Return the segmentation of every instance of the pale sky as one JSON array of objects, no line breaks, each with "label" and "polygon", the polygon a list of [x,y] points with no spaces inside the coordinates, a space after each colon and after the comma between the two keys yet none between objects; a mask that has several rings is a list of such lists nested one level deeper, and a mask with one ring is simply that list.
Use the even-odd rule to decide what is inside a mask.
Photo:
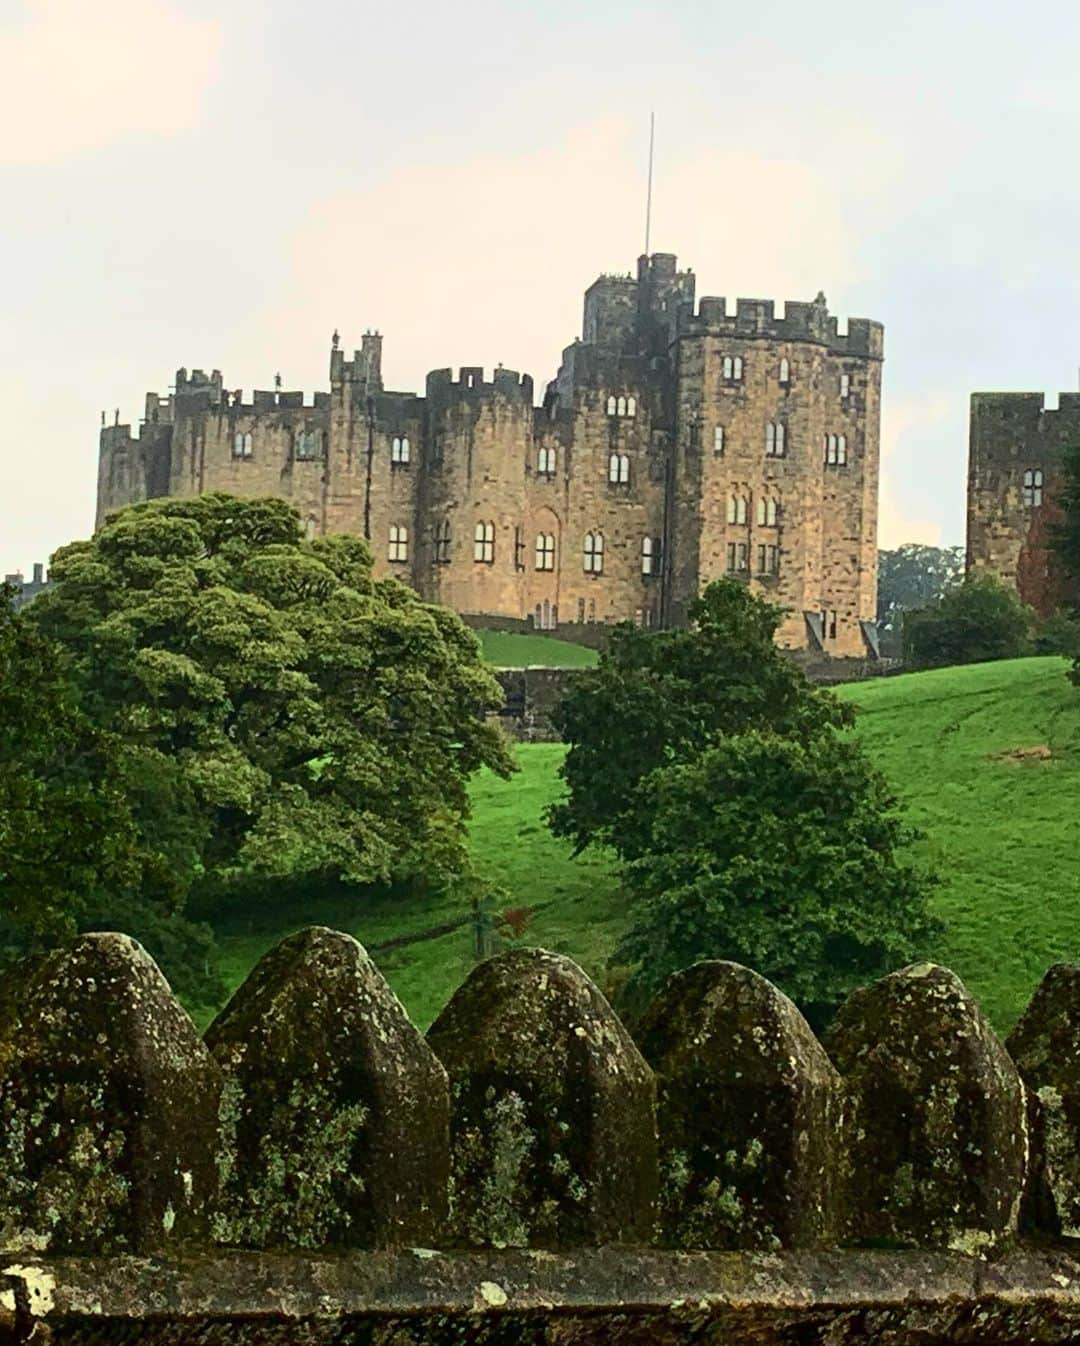
[{"label": "pale sky", "polygon": [[270,387],[279,369],[288,388],[325,389],[332,328],[350,351],[368,326],[385,333],[384,371],[391,387],[421,391],[428,368],[497,362],[532,373],[540,390],[580,327],[582,290],[601,272],[631,270],[641,249],[648,110],[658,115],[653,249],[674,252],[698,274],[698,294],[810,300],[820,288],[838,315],[872,317],[886,324],[881,543],[963,541],[967,400],[972,389],[1072,390],[1077,379],[1080,98],[1080,5],[961,0],[868,7],[863,0],[779,0],[752,7],[708,0],[547,0],[543,3],[325,0],[0,0],[0,405],[0,573],[29,566],[92,527],[100,410],[137,422],[145,390],[166,391],[178,366],[222,369],[227,388]]}]

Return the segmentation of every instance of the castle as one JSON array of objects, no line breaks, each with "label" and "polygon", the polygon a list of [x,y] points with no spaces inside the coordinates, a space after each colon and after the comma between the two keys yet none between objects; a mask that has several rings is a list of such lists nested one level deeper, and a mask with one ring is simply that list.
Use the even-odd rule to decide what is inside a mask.
[{"label": "castle", "polygon": [[565,349],[558,374],[536,407],[531,377],[506,369],[436,370],[427,377],[425,397],[383,387],[381,335],[368,332],[351,360],[333,339],[329,392],[256,391],[250,402],[225,388],[220,372],[179,371],[170,396],[149,393],[138,433],[119,423],[101,429],[97,519],[136,500],[213,491],[286,497],[297,507],[309,533],[356,532],[370,540],[379,574],[398,574],[426,597],[476,619],[546,630],[628,620],[644,625],[679,625],[700,586],[725,573],[740,578],[787,610],[780,643],[841,656],[876,654],[876,554],[882,325],[853,318],[843,332],[820,294],[812,303],[788,302],[781,318],[770,301],[695,297],[695,276],[668,253],[640,257],[637,275],[603,275],[585,291],[583,337]]},{"label": "castle", "polygon": [[1058,512],[1053,496],[1065,446],[1080,443],[1080,393],[1060,393],[1058,409],[1048,409],[1042,393],[973,393],[971,398],[967,511],[967,564],[969,573],[991,573],[1012,587],[1043,617],[1049,616],[1066,601],[1065,578],[1055,567],[1050,547],[1053,522]]}]

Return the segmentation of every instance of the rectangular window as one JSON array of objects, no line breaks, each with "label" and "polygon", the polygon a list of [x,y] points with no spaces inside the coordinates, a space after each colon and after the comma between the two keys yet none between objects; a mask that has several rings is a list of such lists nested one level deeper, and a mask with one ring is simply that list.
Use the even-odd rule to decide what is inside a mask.
[{"label": "rectangular window", "polygon": [[649,536],[642,539],[641,562],[641,572],[643,576],[651,576],[653,573],[653,539]]},{"label": "rectangular window", "polygon": [[762,574],[766,573],[766,546],[760,543],[757,547],[757,565],[758,573]]},{"label": "rectangular window", "polygon": [[838,615],[836,610],[831,610],[829,614],[828,635],[830,639],[835,639],[837,635]]},{"label": "rectangular window", "polygon": [[727,568],[729,572],[734,572],[736,568],[736,543],[727,543]]},{"label": "rectangular window", "polygon": [[747,571],[748,567],[748,552],[749,548],[747,543],[736,543],[737,551],[737,560],[736,567],[738,571],[743,572]]},{"label": "rectangular window", "polygon": [[539,533],[536,538],[535,547],[535,567],[537,571],[553,571],[555,567],[555,538],[553,534]]},{"label": "rectangular window", "polygon": [[388,561],[395,563],[405,563],[408,559],[408,530],[406,526],[391,525],[389,530]]},{"label": "rectangular window", "polygon": [[725,428],[721,425],[717,425],[714,430],[714,453],[720,454],[723,453],[725,445]]},{"label": "rectangular window", "polygon": [[555,475],[556,467],[556,451],[554,447],[545,446],[540,448],[538,452],[538,463],[537,467],[538,475],[550,477]]},{"label": "rectangular window", "polygon": [[847,372],[840,375],[840,395],[841,399],[847,399],[850,395],[850,376]]},{"label": "rectangular window", "polygon": [[779,547],[773,543],[767,546],[767,567],[768,573],[775,575],[779,574]]},{"label": "rectangular window", "polygon": [[601,575],[603,569],[604,540],[602,533],[589,532],[585,536],[583,552],[583,567],[586,573]]}]

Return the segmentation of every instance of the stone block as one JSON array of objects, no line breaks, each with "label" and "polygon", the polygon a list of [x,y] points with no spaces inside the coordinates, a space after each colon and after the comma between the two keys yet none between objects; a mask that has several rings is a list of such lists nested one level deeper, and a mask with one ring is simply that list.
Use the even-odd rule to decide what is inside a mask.
[{"label": "stone block", "polygon": [[825,1043],[849,1090],[854,1114],[849,1146],[849,1233],[857,1239],[981,1254],[1009,1240],[1016,1230],[1027,1156],[1024,1092],[1015,1067],[983,1014],[954,973],[931,963],[909,966],[853,993],[832,1023]]},{"label": "stone block", "polygon": [[221,1076],[155,963],[136,942],[121,934],[104,933],[83,935],[71,948],[46,957],[33,976],[19,1008],[0,1041],[0,1248],[10,1252],[97,1253],[156,1253],[180,1241],[203,1239],[216,1180],[213,1155]]},{"label": "stone block", "polygon": [[448,1098],[446,1074],[363,948],[351,936],[316,927],[294,934],[264,956],[206,1034],[207,1044],[224,1073],[219,1150],[222,1195],[213,1230],[217,1241],[254,1248],[373,1247],[429,1243],[445,1223],[448,1164]]},{"label": "stone block", "polygon": [[451,1077],[453,1235],[469,1245],[552,1248],[649,1241],[652,1231],[656,1185],[655,1091],[652,1073],[624,1027],[590,979],[570,959],[540,950],[519,948],[478,965],[431,1028],[428,1039]]},{"label": "stone block", "polygon": [[1031,1160],[1023,1222],[1052,1233],[1080,1239],[1080,966],[1060,964],[1050,968],[1006,1044],[1028,1091]]},{"label": "stone block", "polygon": [[838,1179],[844,1138],[844,1098],[840,1078],[797,1007],[765,978],[732,962],[706,961],[670,977],[646,1012],[636,1037],[657,1078],[660,1161],[659,1225],[664,1244],[684,1248],[743,1249],[815,1246],[828,1242],[834,1233]]}]

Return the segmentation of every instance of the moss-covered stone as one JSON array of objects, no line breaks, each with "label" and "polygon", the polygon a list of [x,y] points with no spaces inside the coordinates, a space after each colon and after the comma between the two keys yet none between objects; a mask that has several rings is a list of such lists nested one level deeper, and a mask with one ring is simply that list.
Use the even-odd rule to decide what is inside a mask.
[{"label": "moss-covered stone", "polygon": [[796,1006],[763,977],[735,963],[710,960],[671,976],[643,1017],[636,1039],[657,1076],[660,1161],[659,1223],[662,1242],[673,1247],[726,1249],[812,1246],[828,1242],[834,1233],[838,1171],[843,1143],[843,1092],[840,1078]]},{"label": "moss-covered stone", "polygon": [[849,1228],[853,1237],[921,1247],[943,1247],[976,1255],[1004,1242],[1015,1232],[1026,1164],[1027,1136],[1023,1089],[1016,1068],[977,1005],[954,974],[930,963],[903,969],[853,993],[832,1024],[825,1043],[849,1090],[855,1110],[849,1145]]},{"label": "moss-covered stone", "polygon": [[1031,1155],[1027,1194],[1024,1209],[1025,1225],[1080,1239],[1080,967],[1062,964],[1050,968],[1006,1044],[1028,1090]]},{"label": "moss-covered stone", "polygon": [[607,1001],[580,968],[567,958],[535,949],[516,949],[477,967],[429,1031],[429,1041],[450,1075],[452,1109],[452,1229],[467,1244],[501,1247],[565,1247],[648,1240],[651,1233],[656,1185],[656,1141],[653,1075]]},{"label": "moss-covered stone", "polygon": [[286,939],[261,960],[207,1033],[207,1043],[225,1075],[218,1156],[222,1190],[213,1233],[220,1242],[256,1248],[378,1247],[432,1241],[445,1224],[447,1196],[449,1106],[446,1073],[362,947],[351,936],[313,927]]},{"label": "moss-covered stone", "polygon": [[216,1184],[213,1150],[221,1077],[156,965],[139,945],[122,934],[83,935],[71,948],[44,959],[28,985],[22,1006],[5,1026],[0,1045],[0,1247],[7,1251],[48,1250],[55,1252],[153,1252],[184,1239],[205,1238],[207,1206]]}]

